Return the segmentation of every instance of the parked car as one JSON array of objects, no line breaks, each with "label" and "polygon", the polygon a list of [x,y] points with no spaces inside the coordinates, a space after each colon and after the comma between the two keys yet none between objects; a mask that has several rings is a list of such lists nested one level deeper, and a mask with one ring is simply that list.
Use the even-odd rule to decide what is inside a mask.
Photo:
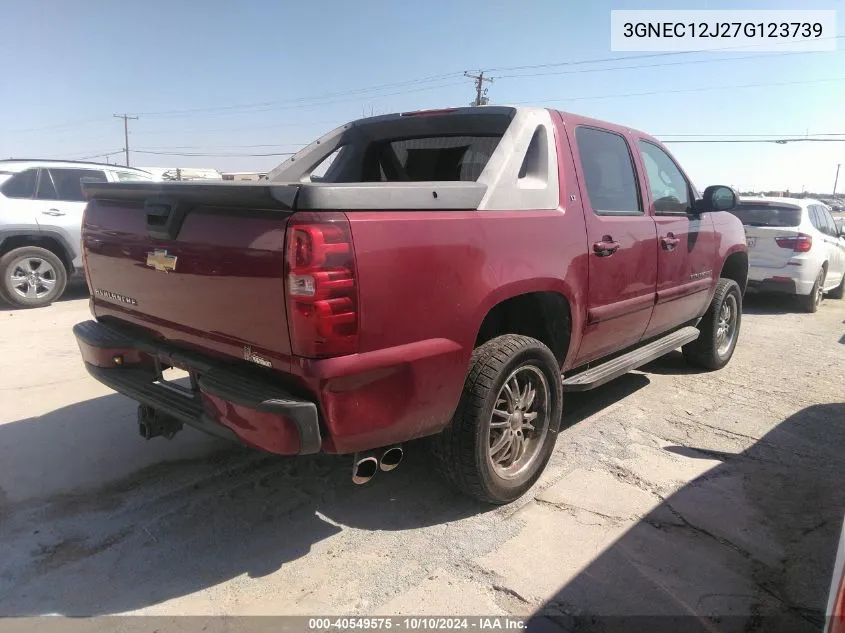
[{"label": "parked car", "polygon": [[[101,382],[138,401],[141,435],[170,437],[186,424],[277,454],[354,453],[353,480],[360,483],[398,464],[404,441],[427,436],[442,471],[459,489],[485,502],[506,503],[519,497],[538,479],[551,454],[560,428],[563,392],[589,390],[680,347],[690,364],[715,371],[729,362],[738,340],[747,270],[747,250],[741,222],[728,212],[739,198],[732,188],[713,186],[700,196],[671,154],[652,136],[620,126],[553,110],[486,106],[379,116],[350,123],[317,140],[256,183],[85,183],[89,198],[82,238],[94,317],[74,327],[86,369]],[[317,184],[309,178],[326,160],[334,160]],[[181,384],[172,380],[170,367],[189,372]]]},{"label": "parked car", "polygon": [[766,198],[741,198],[740,204],[731,212],[741,220],[745,228],[749,254],[749,289],[765,292],[783,293],[798,296],[804,309],[809,312],[817,311],[825,292],[830,297],[840,299],[845,295],[845,236],[825,206],[812,199]]},{"label": "parked car", "polygon": [[0,160],[0,280],[0,298],[19,308],[31,308],[45,306],[61,296],[70,277],[82,271],[80,235],[85,202],[81,182],[131,182],[153,180],[150,175],[140,170],[112,165],[71,161],[31,160]]}]

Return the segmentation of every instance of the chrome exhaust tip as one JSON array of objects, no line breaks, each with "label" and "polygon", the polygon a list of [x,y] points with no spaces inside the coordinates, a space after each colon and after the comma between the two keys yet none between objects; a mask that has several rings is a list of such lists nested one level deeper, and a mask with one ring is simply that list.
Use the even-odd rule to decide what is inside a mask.
[{"label": "chrome exhaust tip", "polygon": [[368,483],[375,475],[378,471],[379,467],[379,462],[377,458],[371,455],[361,456],[356,453],[353,463],[352,478],[353,484],[362,485]]},{"label": "chrome exhaust tip", "polygon": [[402,461],[404,453],[403,448],[397,445],[388,448],[383,452],[379,461],[379,468],[384,472],[388,472],[397,468]]}]

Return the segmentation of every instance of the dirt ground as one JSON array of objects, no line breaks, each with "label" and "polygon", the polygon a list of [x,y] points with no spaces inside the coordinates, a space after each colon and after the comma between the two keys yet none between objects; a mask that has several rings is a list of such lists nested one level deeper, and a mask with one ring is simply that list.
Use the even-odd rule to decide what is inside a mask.
[{"label": "dirt ground", "polygon": [[689,615],[708,631],[773,630],[771,615],[789,631],[814,631],[820,627],[845,501],[845,301],[826,300],[817,314],[801,314],[789,301],[748,296],[737,353],[728,368],[712,374],[691,371],[677,352],[598,390],[565,400],[565,423],[554,456],[540,483],[520,502],[493,510],[457,495],[434,474],[421,444],[407,445],[404,465],[361,488],[350,483],[350,459],[321,456],[281,459],[234,447],[187,429],[173,440],[143,441],[136,432],[134,403],[101,386],[85,373],[69,328],[88,317],[87,299],[79,294],[43,310],[0,313],[0,616],[143,614],[153,615],[338,614],[532,615],[549,630],[576,630],[592,616]]}]

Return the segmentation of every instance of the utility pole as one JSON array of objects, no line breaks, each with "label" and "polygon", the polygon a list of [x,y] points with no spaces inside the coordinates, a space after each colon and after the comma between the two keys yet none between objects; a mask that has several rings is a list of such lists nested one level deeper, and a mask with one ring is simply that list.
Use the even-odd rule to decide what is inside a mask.
[{"label": "utility pole", "polygon": [[835,200],[836,195],[836,191],[838,183],[838,178],[841,165],[842,164],[837,164],[837,168],[836,173],[832,196]]},{"label": "utility pole", "polygon": [[125,144],[124,148],[125,154],[125,163],[128,168],[130,163],[129,154],[128,129],[128,120],[136,120],[139,118],[136,116],[130,116],[124,113],[123,115],[114,114],[113,116],[117,118],[122,118],[124,122],[124,128]]},{"label": "utility pole", "polygon": [[486,95],[487,91],[485,88],[482,92],[483,82],[489,82],[491,83],[495,80],[492,78],[484,77],[484,71],[479,71],[479,75],[474,75],[465,70],[464,76],[475,80],[476,96],[475,100],[470,105],[476,106],[485,105],[489,102],[489,100]]}]

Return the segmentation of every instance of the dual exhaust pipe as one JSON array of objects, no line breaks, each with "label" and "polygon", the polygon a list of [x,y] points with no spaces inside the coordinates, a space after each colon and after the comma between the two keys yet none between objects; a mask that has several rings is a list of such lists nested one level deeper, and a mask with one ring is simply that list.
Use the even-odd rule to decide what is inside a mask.
[{"label": "dual exhaust pipe", "polygon": [[353,462],[352,477],[353,483],[360,485],[368,483],[376,474],[380,470],[384,472],[388,472],[397,468],[400,464],[403,458],[404,453],[403,448],[399,445],[394,445],[383,450],[379,456],[377,451],[368,451],[355,454]]}]

